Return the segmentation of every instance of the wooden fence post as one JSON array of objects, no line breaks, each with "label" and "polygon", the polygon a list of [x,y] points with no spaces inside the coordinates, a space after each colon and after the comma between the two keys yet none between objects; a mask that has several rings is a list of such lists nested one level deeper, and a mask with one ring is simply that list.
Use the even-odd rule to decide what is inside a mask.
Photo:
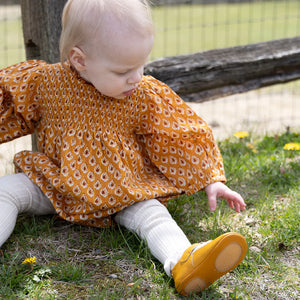
[{"label": "wooden fence post", "polygon": [[[59,61],[59,40],[61,29],[61,16],[63,8],[67,0],[42,0],[38,1],[34,0],[21,0],[21,5],[24,41],[26,53],[26,57],[28,60],[33,59],[42,59],[49,63],[54,63]],[[32,134],[32,148],[35,152],[37,150],[36,135]]]}]

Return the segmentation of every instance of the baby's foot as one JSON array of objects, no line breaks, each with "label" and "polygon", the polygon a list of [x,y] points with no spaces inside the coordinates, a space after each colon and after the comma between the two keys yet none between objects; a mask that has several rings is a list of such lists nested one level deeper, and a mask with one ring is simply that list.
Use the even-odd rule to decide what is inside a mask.
[{"label": "baby's foot", "polygon": [[204,245],[200,244],[194,244],[187,249],[185,251],[180,259],[172,270],[172,274],[177,291],[181,294],[186,296],[192,293],[199,292],[206,288],[219,278],[233,269],[242,261],[246,254],[247,250],[247,244],[245,238],[241,235],[237,233],[227,233],[220,236],[214,240],[209,242]]}]

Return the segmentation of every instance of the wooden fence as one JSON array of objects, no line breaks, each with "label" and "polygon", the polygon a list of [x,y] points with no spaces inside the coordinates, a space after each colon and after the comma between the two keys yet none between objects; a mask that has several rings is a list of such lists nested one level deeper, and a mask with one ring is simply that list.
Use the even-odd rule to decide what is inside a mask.
[{"label": "wooden fence", "polygon": [[166,83],[186,101],[201,102],[248,91],[271,85],[295,80],[300,78],[300,37],[296,37],[242,46],[213,50],[187,55],[163,58],[150,63],[146,66],[145,73],[150,74]]}]

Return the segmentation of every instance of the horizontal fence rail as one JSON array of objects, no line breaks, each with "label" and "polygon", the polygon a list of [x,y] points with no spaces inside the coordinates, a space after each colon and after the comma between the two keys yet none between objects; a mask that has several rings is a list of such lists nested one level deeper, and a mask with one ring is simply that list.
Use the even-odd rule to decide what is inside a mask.
[{"label": "horizontal fence rail", "polygon": [[275,84],[292,81],[300,78],[300,37],[284,39],[242,46],[212,50],[186,55],[162,58],[147,64],[145,70],[145,74],[149,74],[166,83],[186,101],[201,102],[248,91]]}]

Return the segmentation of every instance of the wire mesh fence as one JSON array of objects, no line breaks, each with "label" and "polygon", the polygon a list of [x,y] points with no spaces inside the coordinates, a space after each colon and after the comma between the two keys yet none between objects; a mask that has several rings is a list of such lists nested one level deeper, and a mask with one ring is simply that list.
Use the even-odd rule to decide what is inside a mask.
[{"label": "wire mesh fence", "polygon": [[[300,0],[294,0],[216,0],[157,0],[152,1],[155,5],[153,11],[153,16],[156,27],[156,40],[151,59],[173,55],[179,55],[214,49],[257,43],[277,39],[300,36]],[[208,121],[218,138],[224,138],[239,130],[247,130],[259,134],[278,132],[291,128],[299,131],[300,121],[300,81],[295,81],[288,84],[277,85],[255,91],[208,102],[201,104],[190,104],[196,111]]]},{"label": "wire mesh fence", "polygon": [[[156,30],[155,44],[150,59],[154,60],[161,57],[184,54],[214,49],[248,44],[283,38],[292,37],[300,35],[300,0],[294,0],[197,0],[152,0],[153,5],[152,9]],[[4,67],[25,58],[22,33],[21,10],[19,4],[20,0],[0,0],[0,67]]]},{"label": "wire mesh fence", "polygon": [[21,17],[21,10],[20,5],[14,4],[9,3],[1,0],[0,7],[0,68],[16,63],[25,59],[25,52],[23,44],[22,26]]},{"label": "wire mesh fence", "polygon": [[[155,44],[149,60],[154,60],[161,57],[185,54],[213,49],[242,45],[296,36],[300,36],[300,0],[294,0],[206,0],[152,0],[153,15],[156,31]],[[288,84],[278,85],[245,94],[229,97],[200,104],[190,103],[193,108],[211,125],[217,138],[224,138],[236,131],[245,130],[260,134],[283,131],[287,128],[298,131],[300,127],[300,81],[295,81]],[[23,44],[20,0],[0,0],[0,68],[25,60],[25,52]],[[31,140],[27,139],[28,144]]]},{"label": "wire mesh fence", "polygon": [[153,12],[156,28],[156,44],[152,53],[152,58],[196,52],[212,49],[229,47],[254,43],[283,38],[298,36],[300,33],[300,0],[277,0],[273,1],[265,0],[248,1],[242,0],[189,0],[156,0]]}]

